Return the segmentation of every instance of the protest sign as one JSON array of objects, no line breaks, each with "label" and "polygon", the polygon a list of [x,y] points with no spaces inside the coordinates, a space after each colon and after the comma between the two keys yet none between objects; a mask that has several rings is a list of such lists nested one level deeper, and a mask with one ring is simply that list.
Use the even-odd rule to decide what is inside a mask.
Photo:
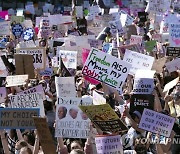
[{"label": "protest sign", "polygon": [[16,54],[14,55],[15,61],[16,71],[16,75],[19,75],[28,74],[30,80],[31,79],[35,77],[34,70],[33,61],[33,57],[32,55]]},{"label": "protest sign", "polygon": [[55,77],[55,81],[57,96],[60,97],[60,96],[63,97],[76,97],[75,81],[74,77]]},{"label": "protest sign", "polygon": [[47,123],[47,119],[45,118],[34,117],[33,120],[34,118],[34,123],[36,127],[38,134],[38,138],[39,136],[40,143],[42,147],[42,149],[44,153],[45,154],[52,154],[50,153],[55,154],[56,152],[56,147],[52,138],[52,136],[50,132],[49,127]]},{"label": "protest sign", "polygon": [[0,108],[0,116],[1,114],[0,123],[0,129],[35,129],[34,121],[33,120],[33,116],[39,116],[39,109],[32,109],[20,108],[22,109],[16,108]]},{"label": "protest sign", "polygon": [[76,12],[76,17],[79,18],[83,18],[83,6],[75,6]]},{"label": "protest sign", "polygon": [[91,52],[90,52],[82,70],[82,73],[86,76],[90,77],[101,82],[103,82],[108,85],[120,91],[127,76],[129,72],[131,65],[126,62],[123,61],[108,54],[94,48],[92,48]]},{"label": "protest sign", "polygon": [[5,22],[0,22],[0,34],[1,36],[6,35],[10,35],[10,23],[7,21],[3,21]]},{"label": "protest sign", "polygon": [[127,62],[132,65],[132,66],[130,70],[130,74],[133,74],[131,75],[135,74],[138,69],[143,69],[150,70],[152,67],[154,61],[154,57],[153,57],[139,53],[126,49],[125,55],[124,56],[123,61]]},{"label": "protest sign", "polygon": [[50,20],[48,19],[42,19],[40,22],[40,29],[38,33],[38,38],[41,38],[48,39],[51,32],[50,25]]},{"label": "protest sign", "polygon": [[89,136],[90,126],[90,121],[85,113],[84,113],[79,109],[78,105],[92,105],[92,101],[90,99],[84,100],[82,98],[70,97],[62,97],[58,98],[58,103],[56,107],[56,126],[55,135],[56,137],[75,138],[86,138]]},{"label": "protest sign", "polygon": [[114,135],[110,136],[96,136],[95,141],[97,152],[97,154],[123,154],[123,149],[121,136],[119,135],[113,136]]},{"label": "protest sign", "polygon": [[131,35],[130,42],[130,44],[140,44],[141,46],[143,38],[144,37],[137,35]]},{"label": "protest sign", "polygon": [[28,40],[30,41],[24,41],[26,42],[22,41],[18,43],[20,44],[15,47],[17,48],[29,48],[36,47],[36,46],[33,40]]},{"label": "protest sign", "polygon": [[88,39],[88,43],[90,44],[90,47],[99,48],[101,48],[102,44],[102,41],[100,40],[92,39]]},{"label": "protest sign", "polygon": [[112,35],[116,35],[118,33],[120,35],[122,35],[124,33],[124,29],[123,28],[120,20],[116,20],[114,21],[110,21],[109,23],[111,30],[110,31]]},{"label": "protest sign", "polygon": [[166,54],[166,56],[179,57],[180,57],[180,47],[167,47]]},{"label": "protest sign", "polygon": [[14,25],[15,24],[22,24],[24,21],[24,17],[22,16],[11,16],[10,19],[11,17],[10,22],[10,23]]},{"label": "protest sign", "polygon": [[171,132],[175,121],[175,118],[169,116],[161,113],[156,112],[152,110],[146,109],[144,109],[141,120],[139,126],[139,128],[143,129],[147,131],[152,132],[156,134],[161,135],[166,137],[170,137]]},{"label": "protest sign", "polygon": [[112,50],[112,43],[104,43],[103,46],[102,51],[106,53],[109,53],[110,54]]},{"label": "protest sign", "polygon": [[53,74],[53,69],[51,68],[46,68],[45,70],[41,70],[40,73],[41,76],[47,76],[51,77]]},{"label": "protest sign", "polygon": [[154,40],[151,40],[153,41],[149,41],[145,42],[145,48],[147,52],[152,52],[153,49],[156,48],[156,42],[158,41]]},{"label": "protest sign", "polygon": [[24,31],[23,36],[24,40],[29,41],[27,40],[32,40],[34,35],[34,30],[32,28],[28,28]]},{"label": "protest sign", "polygon": [[127,128],[124,124],[119,118],[117,114],[115,112],[110,106],[109,104],[104,104],[102,105],[95,105],[83,106],[79,106],[79,107],[89,118],[93,123],[103,131],[106,132],[117,132],[126,131],[127,129]]},{"label": "protest sign", "polygon": [[166,63],[165,65],[169,73],[179,70],[180,70],[180,58],[177,58],[171,61]]},{"label": "protest sign", "polygon": [[[145,69],[147,70],[143,69],[139,69],[136,71],[135,78],[149,78],[153,79],[154,77],[155,71],[153,70],[149,70]],[[142,72],[143,72],[143,73],[142,74]]]},{"label": "protest sign", "polygon": [[4,18],[8,15],[8,11],[6,10],[2,11],[0,11],[0,17],[4,19],[6,19]]},{"label": "protest sign", "polygon": [[93,92],[93,104],[96,105],[106,104],[106,100],[103,96],[103,95],[98,94],[94,89]]},{"label": "protest sign", "polygon": [[21,54],[28,54],[33,55],[33,61],[34,67],[40,69],[44,69],[46,65],[46,55],[45,48],[39,47],[34,47],[36,48],[32,47],[34,48],[18,48],[16,51],[16,53]]},{"label": "protest sign", "polygon": [[77,65],[77,51],[73,51],[59,50],[59,48],[56,50],[59,52],[59,56],[61,57],[64,64],[66,68],[71,68],[76,69]]},{"label": "protest sign", "polygon": [[167,60],[167,57],[162,57],[164,58],[156,59],[155,60],[153,64],[152,69],[152,70],[156,70],[157,73],[162,73],[163,69],[164,66]]},{"label": "protest sign", "polygon": [[5,101],[5,99],[7,94],[6,87],[0,87],[0,103],[6,102]]},{"label": "protest sign", "polygon": [[[126,13],[122,13],[122,9],[121,11],[120,19],[121,21],[122,27],[124,27],[132,24],[134,20],[130,15],[125,12]],[[123,12],[124,12],[124,11],[123,10]]]},{"label": "protest sign", "polygon": [[13,95],[9,96],[10,104],[11,107],[14,108],[37,108],[39,109],[40,107],[40,116],[43,116],[41,117],[45,116],[43,101],[43,94],[41,93],[31,93],[29,94],[25,94]]},{"label": "protest sign", "polygon": [[169,25],[169,42],[171,47],[180,47],[180,24],[173,24],[175,23]]},{"label": "protest sign", "polygon": [[12,26],[12,33],[13,33],[15,37],[20,37],[23,33],[23,28],[21,24],[15,24],[13,25]]},{"label": "protest sign", "polygon": [[6,87],[10,87],[15,86],[22,85],[26,84],[26,82],[28,79],[28,75],[15,75],[13,76],[7,76],[6,79]]},{"label": "protest sign", "polygon": [[144,108],[152,109],[153,111],[154,107],[154,95],[148,94],[133,94],[132,96],[131,94],[130,103],[130,112],[133,113],[135,111],[139,111],[142,115]]},{"label": "protest sign", "polygon": [[43,87],[42,88],[42,84],[40,84],[38,85],[33,87],[18,93],[17,94],[17,95],[22,94],[28,94],[37,93],[41,93],[44,101],[45,99],[46,101],[46,98]]},{"label": "protest sign", "polygon": [[151,94],[153,92],[154,88],[154,79],[148,78],[136,78],[134,79],[133,92],[135,94]]},{"label": "protest sign", "polygon": [[179,77],[177,77],[177,78],[171,81],[164,86],[163,92],[167,92],[168,91],[176,85],[179,81]]}]

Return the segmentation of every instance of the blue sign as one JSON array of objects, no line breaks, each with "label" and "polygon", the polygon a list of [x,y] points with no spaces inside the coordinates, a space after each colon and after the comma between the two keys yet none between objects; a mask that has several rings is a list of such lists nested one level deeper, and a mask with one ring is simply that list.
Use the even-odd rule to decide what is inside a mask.
[{"label": "blue sign", "polygon": [[15,37],[20,37],[23,33],[23,28],[21,24],[15,24],[13,25],[12,26],[12,33],[13,33]]},{"label": "blue sign", "polygon": [[27,40],[32,40],[32,39],[34,35],[34,30],[32,28],[28,28],[24,31],[23,36],[24,40],[29,41]]}]

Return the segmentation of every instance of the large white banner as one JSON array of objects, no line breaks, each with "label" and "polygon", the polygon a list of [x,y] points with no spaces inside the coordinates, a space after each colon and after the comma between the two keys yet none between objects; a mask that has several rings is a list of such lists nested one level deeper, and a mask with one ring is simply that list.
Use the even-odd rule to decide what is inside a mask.
[{"label": "large white banner", "polygon": [[154,57],[153,57],[139,53],[126,49],[126,51],[123,59],[126,63],[127,62],[132,65],[131,69],[130,70],[130,74],[133,74],[131,75],[135,74],[138,69],[152,70],[151,69],[154,61]]}]

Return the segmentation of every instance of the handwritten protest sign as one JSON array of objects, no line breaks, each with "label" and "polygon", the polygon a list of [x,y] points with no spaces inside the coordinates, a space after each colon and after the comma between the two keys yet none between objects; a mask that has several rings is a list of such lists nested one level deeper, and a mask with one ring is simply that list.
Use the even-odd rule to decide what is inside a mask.
[{"label": "handwritten protest sign", "polygon": [[10,106],[13,108],[37,108],[39,109],[40,107],[40,116],[45,116],[43,101],[43,97],[42,93],[32,93],[28,94],[24,94],[14,95],[9,96],[10,104],[11,102]]},{"label": "handwritten protest sign", "polygon": [[103,96],[99,94],[94,90],[93,91],[93,104],[96,105],[106,104],[106,100]]},{"label": "handwritten protest sign", "polygon": [[109,104],[105,104],[101,105],[95,105],[83,106],[79,106],[79,107],[89,118],[93,123],[103,131],[108,132],[115,132],[126,131],[127,129],[123,122],[120,120],[118,116],[115,112],[110,106]]},{"label": "handwritten protest sign", "polygon": [[154,79],[146,78],[136,78],[134,79],[133,92],[135,94],[151,94],[153,92],[154,88]]},{"label": "handwritten protest sign", "polygon": [[100,40],[92,39],[88,39],[88,43],[90,44],[90,47],[99,48],[102,46],[102,41]]},{"label": "handwritten protest sign", "polygon": [[79,109],[78,105],[92,105],[92,101],[88,99],[86,100],[81,99],[83,98],[69,97],[62,97],[58,98],[58,104],[56,108],[56,126],[55,135],[56,137],[60,137],[83,138],[87,138],[89,135],[90,123],[90,119],[89,121],[88,116]]},{"label": "handwritten protest sign", "polygon": [[57,96],[60,97],[60,96],[63,97],[76,97],[76,93],[75,84],[74,77],[55,77],[55,81],[56,87]]},{"label": "handwritten protest sign", "polygon": [[6,87],[0,87],[0,103],[1,103],[5,102],[6,94],[7,96]]},{"label": "handwritten protest sign", "polygon": [[145,70],[149,69],[149,71],[152,67],[154,61],[154,57],[153,57],[139,53],[126,49],[126,50],[123,60],[127,62],[132,65],[131,69],[130,70],[130,74],[135,74],[138,69],[147,69]]},{"label": "handwritten protest sign", "polygon": [[28,75],[16,75],[12,76],[7,76],[6,79],[6,84],[7,82],[6,87],[10,87],[15,86],[22,85],[26,84],[26,82],[28,79]]},{"label": "handwritten protest sign", "polygon": [[137,35],[131,35],[130,42],[130,44],[140,44],[141,46],[143,38],[144,37]]},{"label": "handwritten protest sign", "polygon": [[33,120],[34,118],[34,123],[37,129],[38,134],[39,138],[44,154],[52,154],[50,153],[55,154],[56,152],[56,148],[54,142],[52,138],[52,136],[50,132],[49,127],[47,123],[47,119],[45,118],[34,117]]},{"label": "handwritten protest sign", "polygon": [[66,67],[67,68],[71,68],[76,69],[77,65],[77,51],[73,51],[59,50],[59,54],[62,59],[63,62]]},{"label": "handwritten protest sign", "polygon": [[179,81],[179,77],[177,77],[177,78],[171,81],[164,86],[163,92],[166,92],[175,86]]},{"label": "handwritten protest sign", "polygon": [[133,94],[132,96],[131,94],[130,103],[130,112],[132,113],[137,110],[138,111],[141,113],[143,113],[144,108],[152,109],[153,111],[154,107],[154,95],[148,94]]},{"label": "handwritten protest sign", "polygon": [[45,99],[46,101],[46,98],[43,87],[42,88],[42,84],[38,85],[28,89],[21,92],[17,93],[17,95],[26,94],[39,93],[41,93],[44,101]]},{"label": "handwritten protest sign", "polygon": [[109,53],[110,54],[112,50],[112,43],[105,43],[104,42],[102,51],[106,53]]},{"label": "handwritten protest sign", "polygon": [[40,73],[41,76],[52,76],[53,74],[53,69],[51,68],[46,68],[45,70],[41,70]]},{"label": "handwritten protest sign", "polygon": [[179,57],[180,57],[180,47],[167,47],[166,56]]},{"label": "handwritten protest sign", "polygon": [[139,128],[146,130],[150,132],[151,132],[167,137],[169,137],[175,121],[175,118],[171,117],[161,113],[156,112],[152,110],[146,109],[144,109],[141,120],[139,126]]},{"label": "handwritten protest sign", "polygon": [[118,33],[120,35],[124,33],[124,29],[123,28],[120,20],[116,20],[114,21],[110,21],[109,23],[111,30],[110,30],[113,35],[116,35]]},{"label": "handwritten protest sign", "polygon": [[166,63],[165,65],[168,71],[169,72],[173,72],[179,70],[180,70],[180,58],[177,58],[172,61]]},{"label": "handwritten protest sign", "polygon": [[122,140],[120,135],[115,135],[117,136],[98,136],[95,138],[95,142],[97,151],[97,154],[113,153],[122,154],[123,152],[123,148],[121,142],[122,144]]},{"label": "handwritten protest sign", "polygon": [[99,50],[92,48],[91,52],[90,52],[82,70],[82,73],[86,76],[88,76],[92,78],[101,82],[103,82],[108,85],[121,91],[121,89],[126,78],[129,72],[130,67],[131,65],[126,62],[125,62]]},{"label": "handwritten protest sign", "polygon": [[180,24],[170,24],[169,27],[169,42],[171,47],[180,47]]},{"label": "handwritten protest sign", "polygon": [[39,109],[31,109],[21,108],[23,109],[15,108],[0,108],[0,116],[1,114],[0,123],[0,129],[35,129],[35,127],[34,122],[32,117],[35,116],[39,116]]},{"label": "handwritten protest sign", "polygon": [[28,54],[33,55],[33,61],[34,67],[40,69],[44,69],[46,65],[46,55],[45,48],[40,47],[36,47],[34,48],[18,48],[16,51],[16,53],[23,54]]},{"label": "handwritten protest sign", "polygon": [[10,35],[10,23],[7,21],[3,21],[5,22],[0,22],[0,35]]}]

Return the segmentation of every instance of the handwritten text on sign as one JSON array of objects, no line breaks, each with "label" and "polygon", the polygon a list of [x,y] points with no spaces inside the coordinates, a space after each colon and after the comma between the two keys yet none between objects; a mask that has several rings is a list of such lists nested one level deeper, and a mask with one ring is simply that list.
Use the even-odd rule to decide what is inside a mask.
[{"label": "handwritten text on sign", "polygon": [[173,47],[180,47],[180,24],[170,24],[169,27],[169,38],[170,46]]},{"label": "handwritten text on sign", "polygon": [[34,67],[36,68],[43,69],[45,68],[46,58],[46,53],[44,48],[37,47],[35,48],[23,48],[17,49],[17,53],[22,54],[26,54],[33,55],[33,59]]},{"label": "handwritten text on sign", "polygon": [[172,128],[174,124],[175,118],[159,113],[152,110],[146,109],[144,109],[143,113],[139,126],[139,128],[152,132],[153,132],[160,135],[167,137],[169,137],[171,133]]},{"label": "handwritten text on sign", "polygon": [[103,82],[108,85],[112,87],[118,89],[116,90],[121,90],[121,88],[129,72],[131,65],[126,62],[123,61],[101,51],[93,48],[88,56],[88,57],[84,65],[82,72],[85,76],[88,76],[101,82]]}]

